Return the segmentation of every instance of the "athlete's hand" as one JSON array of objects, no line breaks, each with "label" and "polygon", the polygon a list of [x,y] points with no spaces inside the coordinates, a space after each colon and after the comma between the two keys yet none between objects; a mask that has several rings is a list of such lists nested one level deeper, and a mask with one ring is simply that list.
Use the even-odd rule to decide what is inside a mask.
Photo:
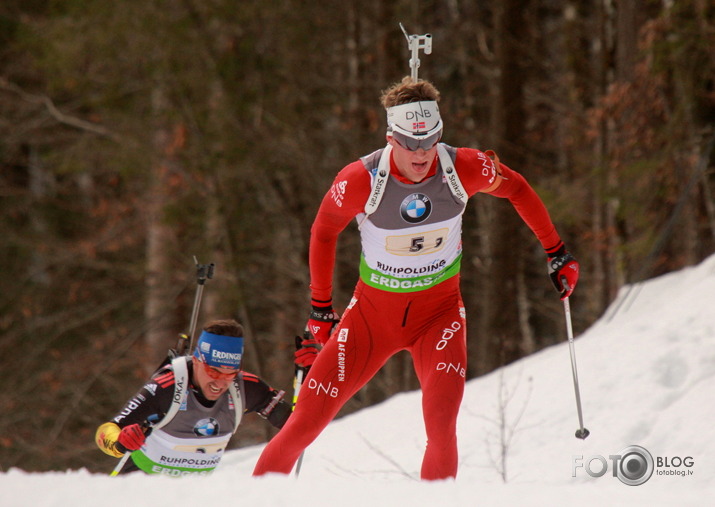
[{"label": "athlete's hand", "polygon": [[320,350],[322,348],[318,341],[309,334],[304,338],[296,337],[296,343],[297,349],[294,355],[296,366],[306,369],[310,368],[316,359]]},{"label": "athlete's hand", "polygon": [[340,318],[338,314],[333,309],[331,304],[327,306],[321,307],[313,305],[307,324],[307,329],[312,336],[316,339],[319,344],[324,345],[328,340],[333,330],[339,322]]},{"label": "athlete's hand", "polygon": [[548,272],[554,286],[560,294],[562,300],[571,295],[577,283],[579,276],[579,265],[573,255],[567,252],[563,244],[557,251],[550,255],[547,263],[548,267]]},{"label": "athlete's hand", "polygon": [[124,427],[119,434],[117,442],[127,450],[132,451],[139,449],[144,443],[146,439],[146,436],[141,425],[136,423]]}]

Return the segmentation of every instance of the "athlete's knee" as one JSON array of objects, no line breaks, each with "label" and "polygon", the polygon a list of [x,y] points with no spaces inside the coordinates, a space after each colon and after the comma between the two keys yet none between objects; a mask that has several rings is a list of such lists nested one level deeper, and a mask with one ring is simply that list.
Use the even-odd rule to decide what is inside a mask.
[{"label": "athlete's knee", "polygon": [[452,436],[456,434],[456,424],[461,403],[461,399],[446,399],[442,398],[439,403],[426,404],[424,407],[424,412],[423,416],[428,439],[442,441],[449,440]]}]

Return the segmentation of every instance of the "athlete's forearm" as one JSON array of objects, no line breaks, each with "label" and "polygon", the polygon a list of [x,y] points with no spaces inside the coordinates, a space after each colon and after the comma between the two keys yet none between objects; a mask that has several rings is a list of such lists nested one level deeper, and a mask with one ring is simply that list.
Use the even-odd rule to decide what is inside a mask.
[{"label": "athlete's forearm", "polygon": [[490,194],[499,197],[508,198],[520,216],[535,234],[545,250],[547,250],[560,243],[560,238],[542,200],[522,175],[501,164],[503,180],[500,186]]},{"label": "athlete's forearm", "polygon": [[331,300],[333,275],[335,262],[337,239],[340,231],[326,225],[327,220],[323,219],[319,213],[311,230],[309,257],[311,298],[315,301],[327,301]]}]

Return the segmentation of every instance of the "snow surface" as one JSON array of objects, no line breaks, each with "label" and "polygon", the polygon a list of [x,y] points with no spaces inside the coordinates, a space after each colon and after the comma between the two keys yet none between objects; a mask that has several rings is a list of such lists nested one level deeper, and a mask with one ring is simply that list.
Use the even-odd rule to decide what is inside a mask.
[{"label": "snow surface", "polygon": [[[715,306],[715,255],[698,265],[648,281],[634,289],[624,288],[619,299],[628,300],[615,311],[618,301],[587,332],[576,331],[575,348],[585,425],[592,433],[585,441],[573,437],[578,425],[568,342],[553,346],[491,374],[468,382],[459,420],[460,464],[458,479],[425,483],[418,480],[425,437],[421,417],[419,392],[402,393],[381,404],[332,422],[306,452],[300,476],[269,476],[253,479],[250,474],[263,446],[229,451],[217,471],[209,477],[172,478],[138,475],[113,478],[80,470],[30,474],[15,468],[0,474],[0,506],[174,506],[178,505],[321,506],[348,506],[603,505],[715,505]],[[655,474],[641,486],[628,486],[614,476],[610,455],[617,455],[630,444],[645,447],[656,461]],[[574,456],[582,456],[594,473],[601,470],[600,462],[589,457],[602,455],[609,466],[604,476],[593,478],[580,467],[573,471]],[[657,458],[692,458],[692,467],[657,467]],[[501,426],[509,437],[505,467],[500,467]]]}]

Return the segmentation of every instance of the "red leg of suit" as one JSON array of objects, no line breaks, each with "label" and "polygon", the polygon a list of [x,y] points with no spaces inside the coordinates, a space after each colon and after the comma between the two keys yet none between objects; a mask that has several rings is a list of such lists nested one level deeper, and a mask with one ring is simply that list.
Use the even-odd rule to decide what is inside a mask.
[{"label": "red leg of suit", "polygon": [[422,478],[437,479],[455,476],[457,465],[456,420],[464,388],[466,363],[465,322],[460,314],[461,302],[458,289],[458,276],[432,289],[418,293],[396,294],[378,290],[359,284],[355,292],[355,301],[344,315],[339,327],[319,355],[303,384],[295,411],[281,431],[267,444],[254,469],[254,476],[272,472],[289,474],[303,450],[318,436],[349,398],[365,385],[394,353],[406,349],[411,352],[423,392],[423,409],[428,442],[422,469]]},{"label": "red leg of suit", "polygon": [[421,478],[428,480],[442,479],[457,476],[458,454],[456,432],[456,422],[464,390],[466,371],[466,335],[465,322],[458,309],[454,308],[447,311],[426,335],[428,339],[420,340],[411,350],[416,373],[420,381],[422,393],[422,407],[427,439],[427,444],[421,471]]}]

